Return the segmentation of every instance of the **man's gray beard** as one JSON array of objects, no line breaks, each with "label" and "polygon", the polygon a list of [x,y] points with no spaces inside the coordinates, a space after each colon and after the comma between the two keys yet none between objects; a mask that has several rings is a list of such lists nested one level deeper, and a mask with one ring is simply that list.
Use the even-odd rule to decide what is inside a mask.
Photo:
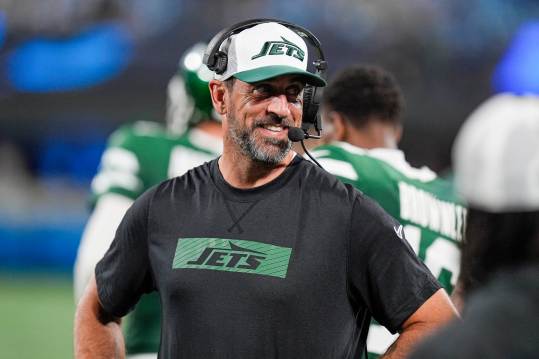
[{"label": "man's gray beard", "polygon": [[236,129],[234,125],[229,128],[229,133],[234,142],[238,145],[244,155],[257,162],[268,165],[276,165],[282,162],[292,147],[292,142],[289,140],[285,141],[281,141],[274,139],[263,139],[264,143],[277,150],[274,151],[268,151],[264,146],[257,143],[253,134],[254,129],[250,131],[241,129]]}]

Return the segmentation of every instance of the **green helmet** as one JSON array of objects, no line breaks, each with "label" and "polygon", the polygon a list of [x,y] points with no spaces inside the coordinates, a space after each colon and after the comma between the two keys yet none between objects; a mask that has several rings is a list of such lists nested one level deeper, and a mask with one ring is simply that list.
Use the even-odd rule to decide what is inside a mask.
[{"label": "green helmet", "polygon": [[187,50],[181,58],[178,66],[178,70],[169,82],[168,87],[167,120],[168,128],[174,133],[181,134],[190,127],[195,125],[201,121],[208,120],[220,121],[220,118],[213,108],[208,85],[209,81],[213,78],[213,74],[202,61],[204,52],[207,45],[203,43],[197,43]]}]

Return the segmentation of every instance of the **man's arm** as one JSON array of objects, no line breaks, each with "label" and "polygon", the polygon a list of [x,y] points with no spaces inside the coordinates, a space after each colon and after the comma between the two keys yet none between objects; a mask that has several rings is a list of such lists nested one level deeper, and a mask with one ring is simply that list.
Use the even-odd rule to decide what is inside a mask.
[{"label": "man's arm", "polygon": [[458,318],[458,314],[456,309],[453,305],[447,294],[443,289],[440,289],[426,301],[404,322],[401,333],[397,340],[393,343],[385,354],[380,358],[405,358],[419,342],[432,332],[453,319]]},{"label": "man's arm", "polygon": [[74,330],[74,347],[76,359],[113,358],[125,358],[125,349],[124,340],[120,325],[120,318],[113,317],[106,313],[99,302],[95,277],[92,277],[88,285],[78,304],[75,317]]}]

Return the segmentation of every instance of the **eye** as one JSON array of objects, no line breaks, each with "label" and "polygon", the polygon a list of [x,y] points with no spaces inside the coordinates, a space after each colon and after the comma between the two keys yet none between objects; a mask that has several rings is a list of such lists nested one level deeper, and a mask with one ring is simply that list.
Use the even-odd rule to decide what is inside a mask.
[{"label": "eye", "polygon": [[286,95],[289,101],[294,102],[299,102],[302,96],[302,91],[303,89],[299,86],[289,86],[286,91]]},{"label": "eye", "polygon": [[271,95],[272,91],[272,87],[266,84],[257,84],[253,89],[253,94],[257,96],[263,97],[267,97]]}]

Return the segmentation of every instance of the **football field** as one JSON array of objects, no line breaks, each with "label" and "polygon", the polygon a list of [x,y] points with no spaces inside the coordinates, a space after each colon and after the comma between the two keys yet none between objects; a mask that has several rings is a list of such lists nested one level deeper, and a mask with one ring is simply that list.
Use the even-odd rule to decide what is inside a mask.
[{"label": "football field", "polygon": [[46,275],[12,274],[0,272],[0,358],[21,359],[39,358],[44,359],[72,358],[72,334],[74,307],[71,278],[67,275]]}]

